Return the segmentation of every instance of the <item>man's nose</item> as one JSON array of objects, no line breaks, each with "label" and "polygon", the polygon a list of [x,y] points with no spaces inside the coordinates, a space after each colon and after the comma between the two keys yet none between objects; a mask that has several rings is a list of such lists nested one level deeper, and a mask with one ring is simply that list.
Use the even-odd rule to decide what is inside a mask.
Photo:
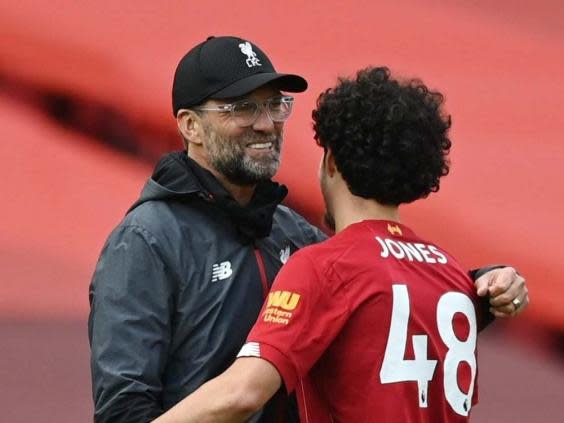
[{"label": "man's nose", "polygon": [[256,131],[267,132],[274,132],[274,123],[268,114],[266,108],[262,107],[259,112],[259,114],[256,120],[253,125],[253,129]]}]

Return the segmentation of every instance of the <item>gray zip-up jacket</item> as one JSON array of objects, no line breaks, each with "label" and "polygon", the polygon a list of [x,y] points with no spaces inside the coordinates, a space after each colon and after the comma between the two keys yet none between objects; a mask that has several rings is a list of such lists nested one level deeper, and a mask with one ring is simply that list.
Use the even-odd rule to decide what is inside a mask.
[{"label": "gray zip-up jacket", "polygon": [[[234,360],[254,322],[276,273],[291,254],[301,247],[326,239],[325,235],[289,208],[279,204],[287,193],[286,188],[272,182],[259,184],[249,207],[240,207],[208,172],[186,157],[185,151],[166,155],[158,165],[138,200],[110,236],[102,250],[90,287],[89,337],[92,351],[91,364],[96,422],[148,422],[163,413],[208,380],[222,373]],[[284,393],[280,392],[250,422],[292,421],[295,417],[286,411]]]}]

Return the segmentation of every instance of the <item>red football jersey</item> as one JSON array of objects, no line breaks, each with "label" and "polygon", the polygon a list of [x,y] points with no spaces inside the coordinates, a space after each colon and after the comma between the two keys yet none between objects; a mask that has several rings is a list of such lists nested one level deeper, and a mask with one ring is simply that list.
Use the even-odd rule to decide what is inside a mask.
[{"label": "red football jersey", "polygon": [[419,238],[409,228],[394,222],[372,220],[353,224],[325,242],[305,248],[293,255],[277,276],[257,321],[239,355],[260,357],[269,361],[278,369],[289,392],[296,390],[302,423],[345,422],[349,423],[370,422],[466,422],[472,405],[476,402],[477,386],[476,338],[483,319],[476,315],[478,301],[473,283],[454,258],[435,245]]}]

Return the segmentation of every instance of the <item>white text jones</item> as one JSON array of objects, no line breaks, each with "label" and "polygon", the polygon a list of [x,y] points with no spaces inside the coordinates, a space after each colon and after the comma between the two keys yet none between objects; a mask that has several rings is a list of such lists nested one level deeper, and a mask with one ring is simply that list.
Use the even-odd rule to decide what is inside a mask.
[{"label": "white text jones", "polygon": [[391,256],[397,259],[403,259],[411,261],[416,261],[420,262],[446,264],[447,262],[447,258],[436,246],[419,243],[415,243],[392,240],[392,239],[376,237],[376,239],[382,248],[380,256],[386,258]]}]

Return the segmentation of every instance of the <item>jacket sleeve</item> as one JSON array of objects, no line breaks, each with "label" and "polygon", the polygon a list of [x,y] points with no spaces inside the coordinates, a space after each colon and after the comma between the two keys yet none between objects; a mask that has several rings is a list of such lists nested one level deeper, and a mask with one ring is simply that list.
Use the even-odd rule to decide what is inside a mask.
[{"label": "jacket sleeve", "polygon": [[495,269],[504,268],[508,266],[504,264],[495,264],[493,265],[489,265],[482,268],[473,269],[469,271],[469,274],[471,278],[474,282],[479,278],[490,271]]},{"label": "jacket sleeve", "polygon": [[162,387],[161,377],[163,373],[170,344],[171,332],[171,315],[174,303],[171,278],[155,237],[139,226],[120,226],[110,236],[99,259],[90,287],[89,339],[91,348],[91,366],[94,403],[94,422],[101,423],[149,422],[163,412],[161,399]]}]

